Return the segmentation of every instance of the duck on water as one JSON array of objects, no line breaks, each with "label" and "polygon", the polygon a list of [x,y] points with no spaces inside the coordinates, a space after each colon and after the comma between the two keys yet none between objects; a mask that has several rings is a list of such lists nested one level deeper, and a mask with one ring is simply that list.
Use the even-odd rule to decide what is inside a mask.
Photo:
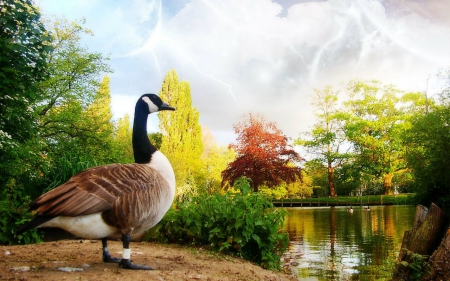
[{"label": "duck on water", "polygon": [[[75,175],[65,183],[42,195],[30,204],[30,210],[36,210],[37,214],[34,219],[17,230],[19,234],[36,227],[55,227],[63,229],[78,237],[90,239],[101,239],[103,248],[102,253],[104,262],[117,262],[122,267],[128,269],[135,269],[152,270],[150,266],[134,264],[130,262],[130,246],[131,234],[139,234],[146,231],[158,223],[169,209],[172,203],[175,193],[175,177],[172,167],[167,158],[150,143],[147,134],[147,120],[149,114],[164,110],[176,110],[160,99],[156,94],[145,94],[136,102],[132,140],[135,164],[111,164],[90,168]],[[107,245],[107,240],[118,235],[122,237],[123,249],[122,259],[110,257]]]}]

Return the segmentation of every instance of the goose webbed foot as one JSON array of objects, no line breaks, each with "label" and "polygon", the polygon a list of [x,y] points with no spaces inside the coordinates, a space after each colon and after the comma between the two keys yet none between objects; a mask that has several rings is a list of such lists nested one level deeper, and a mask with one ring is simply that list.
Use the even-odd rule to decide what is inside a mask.
[{"label": "goose webbed foot", "polygon": [[121,261],[121,259],[119,258],[111,257],[111,255],[107,252],[103,251],[102,261],[108,263],[120,263]]},{"label": "goose webbed foot", "polygon": [[120,266],[125,269],[142,270],[153,270],[153,268],[149,266],[136,264],[132,263],[131,262],[129,259],[123,259],[119,262],[119,266]]},{"label": "goose webbed foot", "polygon": [[144,270],[153,270],[153,268],[149,266],[143,265],[135,264],[130,261],[130,247],[131,234],[123,234],[122,236],[123,250],[123,257],[121,261],[119,262],[119,266],[125,269]]}]

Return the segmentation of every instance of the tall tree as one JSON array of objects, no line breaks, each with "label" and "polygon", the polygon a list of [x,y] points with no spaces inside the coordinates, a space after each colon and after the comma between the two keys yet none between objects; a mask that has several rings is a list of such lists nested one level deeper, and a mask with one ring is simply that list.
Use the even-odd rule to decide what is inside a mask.
[{"label": "tall tree", "polygon": [[202,160],[202,165],[201,174],[199,178],[197,183],[199,187],[204,187],[204,191],[210,194],[221,191],[221,183],[222,179],[221,172],[226,168],[229,163],[233,161],[236,155],[234,151],[230,149],[226,146],[221,146],[217,144],[213,136],[207,128],[202,128],[203,134],[202,140],[204,147],[204,151],[201,158]]},{"label": "tall tree", "polygon": [[439,77],[441,84],[446,84],[442,91],[438,96],[438,103],[435,104],[427,98],[426,109],[422,112],[417,112],[412,119],[412,125],[405,135],[405,146],[407,146],[407,160],[415,179],[414,188],[421,204],[428,205],[432,202],[446,207],[450,206],[450,151],[449,149],[450,137],[450,70],[447,70],[446,76]]},{"label": "tall tree", "polygon": [[39,12],[30,0],[2,0],[0,4],[0,60],[1,64],[0,71],[0,185],[2,186],[13,178],[27,171],[24,166],[31,162],[31,158],[35,159],[41,157],[27,148],[35,142],[32,140],[36,133],[36,120],[32,108],[38,97],[37,91],[39,83],[47,77],[47,57],[53,48],[48,44],[50,37],[41,21]]},{"label": "tall tree", "polygon": [[160,131],[163,134],[162,139],[161,150],[168,158],[172,164],[175,173],[177,185],[181,186],[188,182],[192,182],[191,177],[195,178],[201,163],[200,158],[203,151],[201,127],[199,123],[199,112],[192,105],[192,101],[189,83],[185,81],[179,81],[178,76],[175,70],[171,70],[167,73],[163,82],[161,91],[159,92],[160,98],[172,106],[176,107],[176,111],[170,114],[158,113]]},{"label": "tall tree", "polygon": [[354,164],[361,173],[370,175],[375,178],[382,178],[383,184],[384,194],[392,194],[392,180],[395,174],[406,172],[408,168],[405,161],[405,148],[402,144],[402,136],[409,126],[410,110],[415,110],[415,104],[422,104],[423,95],[419,93],[404,95],[404,93],[391,85],[384,85],[377,81],[361,82],[363,81],[351,81],[347,87],[351,98],[345,104],[345,113],[342,115],[346,121],[345,128],[346,136],[353,145],[356,155],[356,160]]},{"label": "tall tree", "polygon": [[95,94],[92,101],[83,112],[84,120],[85,124],[83,126],[91,128],[91,132],[86,139],[83,139],[85,152],[89,154],[100,163],[106,163],[114,161],[114,160],[110,152],[113,146],[113,138],[114,126],[112,120],[110,86],[110,78],[106,75],[100,83],[99,88]]},{"label": "tall tree", "polygon": [[118,119],[116,123],[116,127],[114,133],[114,153],[116,162],[125,163],[133,163],[134,159],[132,145],[132,133],[130,117],[127,113],[123,118]]},{"label": "tall tree", "polygon": [[236,143],[229,146],[236,151],[237,155],[236,159],[228,165],[222,173],[223,180],[222,185],[228,184],[232,186],[233,182],[243,176],[250,178],[251,180],[252,189],[257,192],[259,186],[265,185],[269,187],[273,187],[283,182],[290,183],[295,181],[301,177],[301,169],[297,166],[291,164],[298,164],[302,159],[288,143],[288,139],[276,126],[274,122],[266,122],[262,115],[249,114],[248,120],[234,125],[234,131],[238,135]]},{"label": "tall tree", "polygon": [[[101,122],[102,124],[112,116],[108,112],[110,104],[109,89],[109,78],[105,78],[100,88],[100,74],[111,71],[106,63],[107,58],[99,53],[91,52],[81,46],[79,41],[83,34],[92,34],[90,30],[84,28],[80,22],[69,22],[65,20],[56,20],[48,24],[49,28],[53,31],[51,44],[54,48],[53,52],[48,58],[48,78],[40,86],[40,92],[41,100],[34,110],[39,115],[39,127],[40,135],[45,141],[47,147],[43,149],[57,158],[66,153],[74,153],[78,155],[87,155],[85,145],[93,141],[94,146],[98,144],[97,148],[100,152],[103,147],[100,139],[96,138],[98,131],[97,125],[92,123],[104,118]],[[101,116],[88,109],[89,105],[97,108],[101,106],[106,116]],[[100,101],[92,103],[96,99]],[[97,159],[101,162],[105,159]],[[103,126],[111,126],[106,124]]]},{"label": "tall tree", "polygon": [[314,160],[318,161],[325,164],[327,168],[329,195],[333,197],[337,196],[334,175],[335,169],[343,164],[343,162],[349,157],[348,150],[349,146],[346,143],[346,139],[342,120],[338,117],[339,110],[338,97],[338,93],[334,91],[331,86],[327,86],[323,91],[315,90],[315,95],[312,104],[316,110],[317,123],[313,126],[312,130],[303,137],[296,140],[295,144],[305,147],[310,154],[314,156]]}]

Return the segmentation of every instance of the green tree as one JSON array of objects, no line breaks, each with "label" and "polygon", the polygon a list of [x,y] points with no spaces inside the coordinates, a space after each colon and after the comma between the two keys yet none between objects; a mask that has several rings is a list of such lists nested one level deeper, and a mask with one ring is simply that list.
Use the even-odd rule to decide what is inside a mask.
[{"label": "green tree", "polygon": [[234,150],[230,149],[226,146],[221,146],[217,144],[213,136],[207,128],[202,128],[203,134],[202,140],[204,148],[204,151],[201,157],[202,163],[201,174],[197,182],[198,186],[204,188],[204,191],[210,194],[216,193],[221,191],[221,184],[222,178],[221,173],[227,166],[231,162],[235,159],[236,155]]},{"label": "green tree", "polygon": [[132,145],[132,130],[131,126],[130,117],[127,113],[123,118],[118,119],[116,123],[116,127],[114,133],[114,153],[116,161],[120,163],[133,163],[134,159]]},{"label": "green tree", "polygon": [[322,161],[315,159],[309,161],[305,163],[304,167],[305,173],[309,176],[311,182],[310,185],[312,189],[312,192],[321,196],[328,194],[329,190],[329,184],[328,179],[327,168]]},{"label": "green tree", "polygon": [[327,168],[328,186],[329,195],[333,197],[337,195],[334,174],[335,170],[342,165],[349,156],[347,152],[349,145],[346,146],[346,139],[342,121],[338,116],[339,111],[338,102],[338,93],[334,91],[331,86],[327,86],[323,91],[315,90],[315,95],[312,104],[316,110],[317,123],[313,126],[312,130],[303,137],[296,140],[294,144],[304,146],[310,154],[313,155],[315,160],[325,163]]},{"label": "green tree", "polygon": [[[46,79],[39,84],[38,99],[34,104],[33,111],[36,117],[35,121],[39,134],[36,134],[32,145],[29,149],[40,156],[40,161],[28,161],[30,173],[34,173],[33,179],[34,183],[28,183],[26,193],[34,198],[50,186],[56,186],[60,181],[64,181],[75,172],[92,165],[101,164],[109,157],[110,145],[106,146],[102,135],[99,139],[102,129],[92,122],[100,121],[100,117],[95,117],[89,107],[103,105],[109,108],[109,81],[105,80],[100,91],[101,75],[111,71],[106,63],[107,58],[98,53],[93,53],[80,45],[80,39],[83,34],[91,34],[89,30],[82,27],[82,23],[57,20],[46,24],[51,32],[51,44],[53,51],[47,58]],[[64,172],[61,167],[68,167],[68,171]],[[96,98],[103,101],[96,104]],[[106,116],[104,120],[109,120],[111,116]],[[110,125],[102,123],[105,127]],[[69,168],[72,164],[75,168]],[[106,98],[101,96],[106,94]]]},{"label": "green tree", "polygon": [[167,73],[163,82],[161,91],[159,92],[160,98],[172,106],[176,107],[176,111],[170,114],[164,114],[164,112],[158,114],[159,122],[159,127],[162,134],[162,139],[161,150],[169,159],[174,169],[177,185],[179,187],[183,186],[187,183],[192,184],[192,179],[198,176],[197,172],[201,166],[200,158],[203,151],[201,127],[199,123],[199,112],[192,105],[192,101],[189,83],[185,81],[179,81],[178,76],[175,70],[171,70]]},{"label": "green tree", "polygon": [[38,96],[37,91],[39,83],[47,77],[47,57],[53,48],[47,44],[50,38],[40,18],[40,14],[30,0],[2,0],[0,4],[0,123],[0,185],[2,186],[14,179],[18,181],[18,177],[29,171],[24,165],[41,157],[28,147],[33,146],[33,138],[36,133],[36,121],[32,107]]},{"label": "green tree", "polygon": [[81,140],[85,150],[84,152],[92,156],[97,161],[101,163],[115,162],[117,160],[110,156],[113,148],[113,138],[114,126],[112,122],[111,102],[110,87],[109,88],[110,80],[109,76],[104,76],[95,95],[92,101],[83,112],[83,122],[82,126],[90,129],[91,133],[81,136],[86,138]]},{"label": "green tree", "polygon": [[[108,133],[113,129],[105,122],[111,118],[109,108],[101,109],[107,115],[99,117],[95,112],[96,118],[89,106],[97,108],[102,106],[110,107],[109,88],[109,78],[105,78],[100,88],[100,74],[111,71],[106,63],[107,58],[99,53],[93,53],[82,47],[79,42],[82,34],[93,34],[88,30],[82,27],[82,22],[69,22],[65,20],[57,20],[48,24],[52,31],[52,44],[54,51],[48,58],[48,70],[49,76],[40,86],[40,92],[41,100],[35,110],[39,117],[39,127],[40,135],[44,140],[46,145],[43,149],[54,159],[68,153],[79,155],[91,155],[86,151],[102,150],[104,143],[99,139],[97,134],[107,127]],[[98,133],[99,127],[92,122],[100,122],[103,127]],[[85,146],[97,146],[97,148],[90,149]],[[100,99],[97,103],[93,102],[96,99]]]},{"label": "green tree", "polygon": [[381,178],[383,182],[383,186],[384,194],[392,194],[392,180],[395,174],[407,172],[408,168],[405,161],[405,155],[406,147],[403,146],[402,140],[402,136],[410,125],[409,121],[411,110],[418,110],[418,105],[423,103],[423,95],[419,93],[404,95],[404,93],[391,85],[384,85],[377,81],[364,82],[360,81],[351,81],[347,87],[351,98],[345,104],[345,113],[341,114],[345,122],[344,130],[348,139],[352,144],[355,154],[355,159],[353,165],[360,173],[373,176],[373,180]]},{"label": "green tree", "polygon": [[405,146],[407,146],[407,160],[414,176],[414,189],[421,204],[428,205],[433,202],[442,206],[450,206],[450,152],[449,148],[450,138],[450,71],[448,77],[441,77],[442,82],[447,82],[447,86],[439,96],[439,104],[435,105],[432,100],[427,99],[427,108],[422,112],[417,112],[412,119],[412,124],[405,137]]},{"label": "green tree", "polygon": [[313,179],[307,174],[305,170],[302,170],[302,175],[301,180],[299,179],[294,182],[287,184],[287,196],[293,198],[300,198],[298,197],[304,198],[309,197],[312,195],[313,191]]}]

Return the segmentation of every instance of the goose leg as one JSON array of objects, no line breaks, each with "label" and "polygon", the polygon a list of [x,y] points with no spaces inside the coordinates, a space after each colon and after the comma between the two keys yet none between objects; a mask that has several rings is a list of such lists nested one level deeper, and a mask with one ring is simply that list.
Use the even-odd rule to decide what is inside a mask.
[{"label": "goose leg", "polygon": [[107,244],[107,238],[103,238],[101,239],[102,243],[102,250],[103,254],[102,258],[103,262],[111,262],[118,263],[122,260],[119,258],[115,258],[111,257],[111,256],[108,249]]},{"label": "goose leg", "polygon": [[129,243],[130,245],[131,235],[129,234],[124,234],[122,235],[123,249],[123,257],[121,261],[119,262],[119,266],[120,266],[125,269],[149,270],[153,270],[153,268],[149,266],[144,265],[140,265],[131,263],[130,258],[130,250]]}]

